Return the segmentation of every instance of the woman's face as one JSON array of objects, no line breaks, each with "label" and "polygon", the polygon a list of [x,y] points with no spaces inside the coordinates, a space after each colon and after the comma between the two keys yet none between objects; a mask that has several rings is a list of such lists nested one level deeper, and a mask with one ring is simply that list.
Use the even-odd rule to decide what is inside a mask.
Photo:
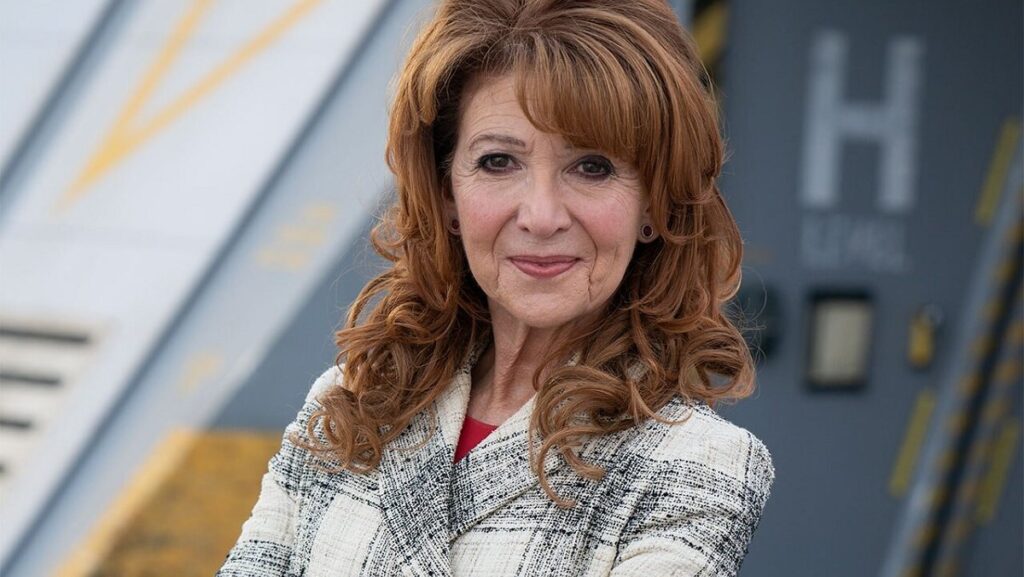
[{"label": "woman's face", "polygon": [[637,243],[641,224],[646,221],[646,197],[635,168],[599,150],[573,148],[561,135],[540,132],[529,122],[518,104],[511,76],[486,78],[470,84],[464,93],[451,172],[452,201],[447,203],[446,220],[459,219],[459,233],[474,277],[487,296],[492,315],[504,313],[531,327],[554,328],[599,310],[619,286]]}]

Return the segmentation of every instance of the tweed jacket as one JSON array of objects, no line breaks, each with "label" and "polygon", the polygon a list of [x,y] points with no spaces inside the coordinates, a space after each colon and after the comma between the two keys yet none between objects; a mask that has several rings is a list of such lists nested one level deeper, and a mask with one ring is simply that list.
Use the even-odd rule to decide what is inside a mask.
[{"label": "tweed jacket", "polygon": [[[775,479],[771,456],[761,441],[747,431],[721,418],[706,404],[675,398],[659,414],[674,420],[690,415],[684,423],[669,426],[651,419],[634,428],[590,441],[579,451],[582,457],[607,469],[599,482],[582,478],[553,450],[543,463],[549,482],[560,496],[575,499],[575,508],[558,508],[542,490],[529,464],[527,434],[534,401],[529,401],[456,464],[452,460],[469,399],[471,361],[467,361],[435,403],[435,416],[424,410],[384,452],[379,468],[369,473],[331,473],[309,464],[310,455],[287,440],[292,431],[304,436],[310,414],[320,406],[316,398],[329,387],[341,386],[343,368],[332,367],[315,381],[297,418],[288,426],[280,451],[271,458],[257,503],[217,577],[455,576],[598,576],[631,577],[736,575]],[[425,445],[410,451],[431,433]]]}]

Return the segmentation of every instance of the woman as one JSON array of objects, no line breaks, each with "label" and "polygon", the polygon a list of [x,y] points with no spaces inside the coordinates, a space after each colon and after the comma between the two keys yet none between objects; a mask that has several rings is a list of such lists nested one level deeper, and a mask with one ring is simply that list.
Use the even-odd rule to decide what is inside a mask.
[{"label": "woman", "polygon": [[414,45],[399,80],[390,118],[388,160],[396,179],[397,201],[373,234],[375,246],[393,265],[364,288],[337,337],[340,364],[320,376],[264,476],[260,498],[219,575],[734,575],[739,568],[775,477],[769,453],[755,436],[717,416],[709,405],[750,395],[753,378],[751,358],[740,335],[720,309],[738,288],[742,240],[715,184],[724,158],[714,102],[691,41],[662,0],[451,0],[443,2]]}]

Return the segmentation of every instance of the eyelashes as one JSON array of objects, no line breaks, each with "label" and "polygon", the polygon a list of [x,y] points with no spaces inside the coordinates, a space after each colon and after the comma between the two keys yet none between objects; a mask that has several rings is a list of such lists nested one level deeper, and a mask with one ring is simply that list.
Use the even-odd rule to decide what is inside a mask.
[{"label": "eyelashes", "polygon": [[575,167],[580,174],[592,179],[601,180],[615,176],[616,172],[614,166],[610,160],[601,156],[594,155],[585,157],[578,162]]},{"label": "eyelashes", "polygon": [[496,174],[507,173],[518,166],[510,155],[498,153],[482,155],[476,162],[476,168],[480,169],[487,173]]},{"label": "eyelashes", "polygon": [[[595,181],[601,181],[606,180],[616,175],[615,165],[608,159],[600,155],[588,155],[581,158],[574,163],[570,170],[584,179]],[[491,175],[499,175],[508,174],[522,167],[513,156],[503,153],[491,153],[480,156],[475,163],[475,168]]]}]

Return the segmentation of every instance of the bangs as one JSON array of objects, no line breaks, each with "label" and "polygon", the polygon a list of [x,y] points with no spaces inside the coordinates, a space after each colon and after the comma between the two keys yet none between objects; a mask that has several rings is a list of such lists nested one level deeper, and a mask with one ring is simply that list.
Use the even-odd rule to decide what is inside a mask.
[{"label": "bangs", "polygon": [[506,70],[514,76],[519,104],[528,119],[541,131],[560,134],[575,147],[598,149],[635,165],[638,158],[649,158],[652,152],[651,143],[657,141],[663,111],[662,92],[651,71],[644,62],[639,66],[624,59],[622,54],[630,51],[609,49],[609,39],[581,43],[578,29],[572,44],[552,33],[517,43],[510,56]]}]

